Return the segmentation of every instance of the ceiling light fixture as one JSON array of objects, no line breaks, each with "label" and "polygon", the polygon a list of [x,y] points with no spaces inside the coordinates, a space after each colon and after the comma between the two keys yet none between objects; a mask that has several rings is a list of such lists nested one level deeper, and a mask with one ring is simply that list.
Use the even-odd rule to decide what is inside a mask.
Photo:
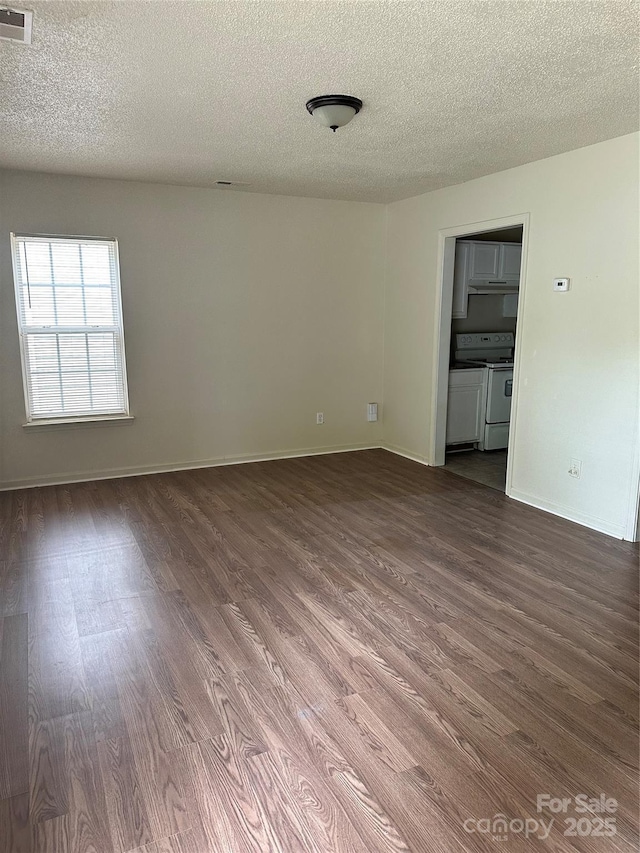
[{"label": "ceiling light fixture", "polygon": [[326,95],[312,98],[306,104],[307,111],[316,118],[323,126],[328,127],[334,132],[339,128],[349,123],[355,115],[359,112],[363,105],[362,101],[356,97],[345,95]]}]

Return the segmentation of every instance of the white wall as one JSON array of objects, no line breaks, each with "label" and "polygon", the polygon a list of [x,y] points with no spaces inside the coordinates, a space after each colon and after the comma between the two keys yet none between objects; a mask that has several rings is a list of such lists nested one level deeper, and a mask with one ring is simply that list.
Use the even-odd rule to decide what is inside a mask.
[{"label": "white wall", "polygon": [[[213,190],[13,172],[0,173],[0,487],[242,458],[381,444],[381,425],[366,422],[366,402],[381,401],[385,215],[382,205],[282,197]],[[56,429],[26,429],[9,244],[9,231],[78,235],[116,236],[119,240],[130,401],[135,420],[129,425]],[[315,414],[325,412],[325,425],[316,427]]]},{"label": "white wall", "polygon": [[[442,229],[529,212],[530,227],[525,300],[519,310],[518,333],[521,337],[520,384],[517,426],[510,442],[515,464],[512,495],[617,536],[629,535],[636,517],[631,498],[638,485],[633,461],[638,445],[638,134],[634,134],[389,205],[385,332],[385,443],[429,463],[434,349],[438,232]],[[552,278],[570,276],[573,288],[566,295],[551,292]],[[574,480],[566,474],[571,457],[583,460],[582,479]]]}]

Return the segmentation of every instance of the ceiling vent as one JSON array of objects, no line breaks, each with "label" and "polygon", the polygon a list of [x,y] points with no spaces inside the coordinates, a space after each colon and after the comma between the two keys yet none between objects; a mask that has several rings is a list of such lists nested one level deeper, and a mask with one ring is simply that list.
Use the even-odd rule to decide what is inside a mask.
[{"label": "ceiling vent", "polygon": [[31,44],[32,24],[33,12],[4,7],[0,6],[0,39],[29,45]]}]

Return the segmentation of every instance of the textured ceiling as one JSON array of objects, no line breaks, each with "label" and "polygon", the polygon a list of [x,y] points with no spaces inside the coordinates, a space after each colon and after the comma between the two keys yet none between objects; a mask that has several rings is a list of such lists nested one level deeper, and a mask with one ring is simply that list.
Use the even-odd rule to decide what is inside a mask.
[{"label": "textured ceiling", "polygon": [[[35,9],[32,48],[0,41],[0,165],[13,168],[205,186],[219,179],[249,182],[248,191],[384,202],[450,185],[634,131],[638,126],[638,3],[627,0],[425,0],[421,2],[328,2],[261,0],[246,2],[19,2],[14,5]],[[308,97],[338,91],[362,97],[365,107],[350,124],[333,135],[304,110]]]}]

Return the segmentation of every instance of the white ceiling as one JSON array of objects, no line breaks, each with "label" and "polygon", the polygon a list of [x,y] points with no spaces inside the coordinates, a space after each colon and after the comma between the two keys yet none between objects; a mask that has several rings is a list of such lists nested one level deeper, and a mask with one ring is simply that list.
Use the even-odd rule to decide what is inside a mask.
[{"label": "white ceiling", "polygon": [[[248,191],[384,202],[443,187],[631,132],[638,128],[638,3],[625,0],[425,0],[421,2],[330,1],[184,2],[25,2],[23,7],[35,9],[32,48],[0,41],[0,165],[13,168],[204,186],[221,179],[249,182]],[[335,135],[312,119],[304,108],[308,97],[337,91],[363,98],[364,110]]]}]

